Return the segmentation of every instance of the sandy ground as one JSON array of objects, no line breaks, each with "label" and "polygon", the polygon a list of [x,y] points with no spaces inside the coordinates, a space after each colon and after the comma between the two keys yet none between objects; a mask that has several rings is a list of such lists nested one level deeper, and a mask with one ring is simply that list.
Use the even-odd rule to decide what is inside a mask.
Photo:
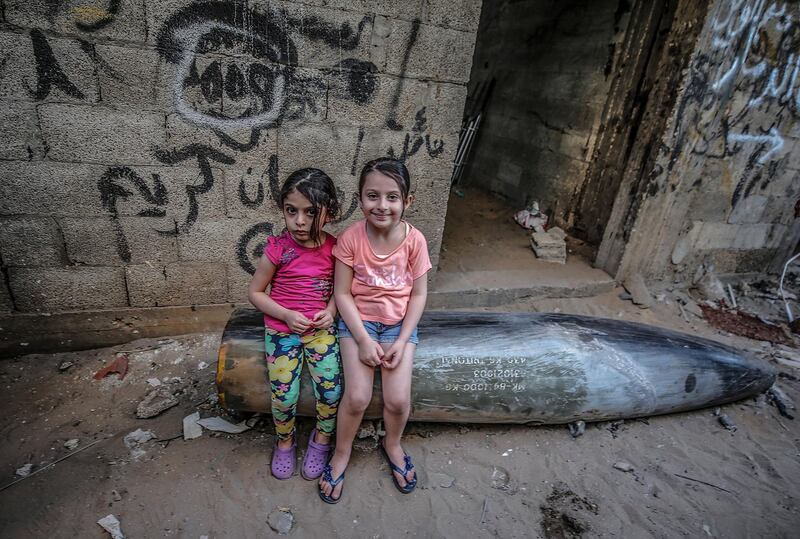
[{"label": "sandy ground", "polygon": [[[318,500],[316,485],[296,476],[284,483],[271,477],[268,465],[275,434],[268,415],[250,431],[235,435],[204,432],[200,439],[182,440],[182,418],[198,410],[204,418],[226,414],[215,402],[214,374],[220,334],[199,334],[147,340],[85,352],[27,356],[0,362],[0,383],[7,395],[0,424],[0,537],[109,537],[95,522],[111,513],[120,520],[125,537],[274,537],[291,516],[290,537],[550,537],[796,537],[800,516],[800,421],[781,417],[763,396],[721,408],[739,427],[734,433],[724,429],[710,409],[638,420],[589,424],[583,436],[572,439],[566,426],[543,427],[409,424],[404,444],[415,460],[421,481],[416,492],[405,496],[397,492],[372,438],[360,440],[348,470],[342,503],[332,507]],[[595,298],[527,300],[501,306],[495,310],[579,313],[650,323],[716,339],[770,359],[782,373],[777,383],[794,401],[800,401],[800,363],[775,359],[800,353],[716,331],[697,316],[699,309],[678,310],[675,293],[666,290],[649,310],[618,298],[619,290]],[[530,259],[525,233],[508,220],[503,204],[468,194],[457,207],[473,228],[455,227],[445,234],[443,266],[462,271],[457,259],[469,259],[476,269],[491,268],[492,252],[479,244],[492,237],[518,252],[499,261],[507,268]],[[174,392],[179,404],[152,419],[136,419],[136,406],[150,390],[153,377]],[[130,372],[121,381],[114,374],[97,382],[92,375],[122,350],[128,350]],[[157,438],[129,449],[123,437],[138,429],[152,431]],[[302,449],[312,425],[306,418],[298,423]],[[33,475],[16,483],[15,470],[31,463]],[[781,318],[780,305],[759,302],[766,314]],[[619,461],[630,464],[632,472],[613,468]],[[78,453],[73,453],[64,444],[76,438]]]},{"label": "sandy ground", "polygon": [[[224,413],[208,398],[212,393],[218,334],[197,334],[162,340],[141,340],[122,346],[85,352],[27,356],[0,363],[0,378],[7,394],[1,426],[0,473],[4,485],[16,480],[15,469],[32,462],[33,472],[70,453],[63,443],[78,438],[80,447],[102,441],[0,492],[0,537],[107,537],[95,522],[110,513],[117,516],[127,537],[261,537],[278,535],[267,523],[289,511],[293,517],[292,536],[365,537],[610,537],[796,537],[800,471],[800,423],[783,417],[761,397],[726,406],[722,409],[738,426],[736,433],[725,430],[709,410],[614,423],[590,424],[582,437],[571,439],[566,426],[548,427],[411,424],[404,442],[420,470],[420,488],[406,497],[397,492],[371,438],[360,441],[348,471],[343,501],[334,507],[317,499],[315,485],[297,476],[283,483],[271,477],[267,466],[275,434],[268,417],[251,431],[236,435],[209,433],[197,439],[164,441],[181,434],[183,417],[199,409],[203,418]],[[530,301],[504,306],[504,310],[573,312],[628,319],[687,330],[766,355],[772,346],[718,333],[693,316],[691,329],[669,299],[643,311],[613,294],[589,299]],[[150,389],[149,378],[159,378],[177,393],[180,403],[153,419],[135,419],[135,407]],[[114,375],[96,382],[91,376],[120,350],[130,350],[130,370],[122,382]],[[139,446],[145,452],[136,459],[122,438],[138,428],[151,431],[158,437]],[[800,400],[799,372],[778,364],[784,374],[778,383],[789,396]],[[312,425],[306,419],[300,422],[301,440],[305,440]],[[621,460],[632,465],[633,472],[622,472],[612,466]],[[74,364],[64,372],[58,370],[65,360]]]}]

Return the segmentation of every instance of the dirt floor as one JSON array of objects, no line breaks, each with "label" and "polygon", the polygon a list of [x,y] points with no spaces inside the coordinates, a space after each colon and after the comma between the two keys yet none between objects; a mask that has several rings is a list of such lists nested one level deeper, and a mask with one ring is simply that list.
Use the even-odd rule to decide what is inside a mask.
[{"label": "dirt floor", "polygon": [[[283,483],[271,477],[268,464],[275,433],[267,415],[254,429],[236,435],[205,432],[199,439],[182,440],[182,418],[198,410],[202,417],[225,415],[214,399],[214,373],[219,334],[197,334],[160,340],[148,339],[110,348],[75,353],[31,355],[0,363],[0,379],[7,395],[0,427],[0,489],[20,479],[14,472],[29,463],[32,475],[0,491],[0,537],[109,537],[95,522],[111,513],[119,519],[125,537],[271,537],[281,529],[296,537],[677,537],[796,537],[800,516],[800,420],[783,417],[761,396],[721,408],[739,428],[733,433],[722,427],[710,409],[638,420],[589,424],[581,437],[572,439],[566,426],[542,427],[409,424],[404,447],[413,455],[420,474],[419,489],[406,497],[397,492],[371,438],[362,439],[348,470],[342,503],[333,507],[318,500],[315,485],[297,476]],[[669,327],[715,338],[770,359],[781,372],[778,384],[794,401],[800,400],[798,351],[720,333],[686,307],[684,318],[670,292],[658,298],[652,308],[641,309],[618,297],[621,290],[591,299],[525,301],[502,306],[500,310],[570,312],[625,319]],[[177,397],[178,404],[152,419],[136,419],[136,406],[152,388],[155,378]],[[130,370],[122,381],[115,375],[95,381],[92,374],[127,349]],[[138,429],[151,431],[157,438],[127,447],[123,437]],[[300,423],[302,448],[311,426],[305,419]],[[613,467],[620,461],[630,465],[631,472]],[[77,446],[71,451],[64,444],[76,438]]]}]

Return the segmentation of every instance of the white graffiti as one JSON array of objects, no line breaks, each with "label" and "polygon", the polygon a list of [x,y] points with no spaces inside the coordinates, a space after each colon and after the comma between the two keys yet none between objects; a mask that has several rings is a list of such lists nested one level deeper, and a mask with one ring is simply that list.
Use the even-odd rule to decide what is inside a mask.
[{"label": "white graffiti", "polygon": [[[202,38],[215,30],[219,30],[241,36],[244,42],[252,39],[252,35],[239,28],[216,22],[206,22],[175,30],[176,37],[181,46],[183,54],[177,66],[173,92],[176,109],[186,119],[196,124],[221,130],[235,128],[257,128],[271,125],[279,119],[286,98],[285,91],[285,76],[278,71],[273,82],[271,108],[256,115],[238,118],[222,118],[201,112],[190,105],[184,97],[184,81],[189,77],[195,53]],[[271,42],[267,46],[276,47]]]},{"label": "white graffiti", "polygon": [[759,156],[758,163],[762,164],[768,161],[771,156],[782,149],[784,145],[784,140],[775,127],[772,127],[769,132],[765,134],[755,135],[744,133],[729,133],[727,139],[729,143],[753,143],[759,146],[763,145],[765,149],[769,147],[769,151]]}]

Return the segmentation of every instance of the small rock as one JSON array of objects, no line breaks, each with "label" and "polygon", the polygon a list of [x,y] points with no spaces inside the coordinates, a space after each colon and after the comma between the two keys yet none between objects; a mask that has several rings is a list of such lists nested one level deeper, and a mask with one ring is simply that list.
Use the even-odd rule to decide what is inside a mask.
[{"label": "small rock", "polygon": [[377,434],[375,426],[372,421],[363,421],[360,426],[357,436],[358,439],[373,438],[377,439]]},{"label": "small rock", "polygon": [[73,366],[74,364],[73,362],[66,360],[60,363],[58,367],[59,371],[65,371]]},{"label": "small rock", "polygon": [[510,476],[509,472],[505,468],[494,466],[493,469],[491,479],[492,483],[491,484],[492,488],[500,490],[508,490],[510,481]]},{"label": "small rock", "polygon": [[156,387],[157,387],[163,384],[162,383],[158,378],[150,378],[145,381],[151,386]]},{"label": "small rock", "polygon": [[726,429],[732,432],[736,432],[737,428],[736,424],[725,414],[722,414],[717,417],[719,423]]},{"label": "small rock", "polygon": [[570,434],[574,439],[584,434],[586,425],[584,421],[581,420],[568,424]]},{"label": "small rock", "polygon": [[21,467],[17,469],[16,468],[15,474],[20,477],[27,477],[31,472],[33,467],[32,463],[28,463]]},{"label": "small rock", "polygon": [[632,296],[629,292],[625,291],[622,292],[618,294],[618,298],[621,300],[626,301],[632,300]]},{"label": "small rock", "polygon": [[626,473],[634,471],[634,467],[630,464],[624,461],[620,461],[613,464],[613,468]]},{"label": "small rock", "polygon": [[623,283],[624,288],[631,294],[633,303],[643,308],[647,308],[652,307],[653,299],[651,294],[645,283],[644,279],[641,274],[637,272],[625,280]]},{"label": "small rock", "polygon": [[99,525],[110,534],[112,539],[124,539],[124,536],[121,530],[121,522],[112,514],[110,514],[97,521],[98,526]]},{"label": "small rock", "polygon": [[200,361],[197,367],[199,371],[200,370],[203,370],[207,368],[209,364],[208,363],[204,361]]},{"label": "small rock", "polygon": [[112,495],[112,499],[114,502],[118,502],[122,500],[122,496],[120,494],[117,490],[112,490],[111,495]]},{"label": "small rock", "polygon": [[280,507],[272,511],[268,516],[267,522],[271,529],[281,535],[287,535],[291,530],[294,523],[294,515],[288,508]]},{"label": "small rock", "polygon": [[153,432],[149,431],[145,431],[141,429],[136,430],[131,432],[125,436],[123,440],[125,445],[128,449],[132,449],[152,439],[156,438],[156,436]]},{"label": "small rock", "polygon": [[70,439],[64,443],[64,447],[69,450],[73,450],[77,448],[79,444],[79,439]]},{"label": "small rock", "polygon": [[178,404],[178,399],[164,386],[159,386],[146,395],[137,407],[136,416],[139,418],[147,418],[154,417],[166,410]]}]

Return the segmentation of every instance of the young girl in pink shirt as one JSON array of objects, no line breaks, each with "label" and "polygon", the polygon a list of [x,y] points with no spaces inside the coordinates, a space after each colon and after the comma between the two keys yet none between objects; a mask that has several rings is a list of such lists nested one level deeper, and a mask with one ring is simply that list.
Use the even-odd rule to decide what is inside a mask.
[{"label": "young girl in pink shirt", "polygon": [[390,466],[395,486],[403,493],[409,493],[416,487],[417,479],[411,458],[399,444],[410,412],[411,380],[414,355],[417,343],[417,325],[424,309],[427,293],[426,274],[431,267],[424,235],[403,219],[404,212],[412,202],[408,169],[398,160],[382,158],[368,162],[362,170],[359,182],[360,205],[365,217],[342,233],[332,253],[336,259],[334,295],[340,314],[339,335],[346,386],[337,417],[337,442],[335,452],[320,479],[320,496],[326,503],[338,503],[342,494],[344,473],[350,459],[354,437],[372,396],[373,380],[376,367],[381,368],[385,432],[381,448]]},{"label": "young girl in pink shirt", "polygon": [[311,433],[301,472],[304,478],[312,480],[320,476],[328,459],[331,448],[330,438],[334,431],[336,413],[341,394],[341,374],[339,349],[334,322],[336,307],[332,296],[334,260],[331,254],[337,239],[322,230],[323,226],[337,215],[339,208],[334,183],[319,169],[307,168],[295,172],[287,178],[278,197],[286,225],[281,235],[269,237],[261,259],[249,287],[249,298],[252,304],[264,313],[265,333],[265,349],[271,393],[271,409],[278,439],[271,460],[271,472],[277,479],[288,479],[293,475],[296,459],[295,417],[303,361],[307,364],[314,386],[317,419],[316,427]]}]

